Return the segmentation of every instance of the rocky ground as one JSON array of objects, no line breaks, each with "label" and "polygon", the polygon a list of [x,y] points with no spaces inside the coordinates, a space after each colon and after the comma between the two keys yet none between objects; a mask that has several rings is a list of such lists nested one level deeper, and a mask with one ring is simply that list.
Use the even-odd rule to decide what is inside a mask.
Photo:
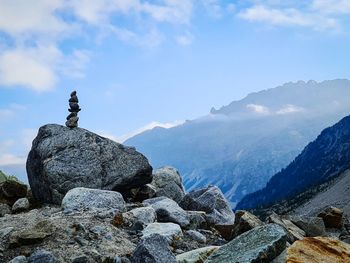
[{"label": "rocky ground", "polygon": [[[69,150],[64,148],[65,142],[60,140],[51,125],[48,131],[42,129],[40,137],[36,139],[29,160],[32,173],[30,177],[31,189],[10,177],[0,183],[0,262],[23,263],[43,263],[58,262],[91,263],[95,262],[108,263],[223,263],[250,262],[312,262],[350,262],[350,225],[342,210],[334,207],[328,207],[315,216],[286,215],[282,216],[272,212],[264,221],[246,211],[232,211],[228,202],[219,188],[214,185],[186,193],[182,184],[182,179],[176,168],[164,167],[150,173],[152,169],[141,155],[134,150],[118,145],[108,145],[112,155],[103,156],[106,152],[103,148],[105,144],[116,144],[83,130],[64,130],[68,148],[81,147],[90,152],[86,158],[93,156],[98,162],[96,170],[102,183],[90,182],[93,174],[89,173],[83,181],[74,180],[74,169],[69,168],[61,153]],[[107,168],[106,163],[118,151],[118,158],[111,169],[123,174],[122,180],[114,184],[121,192],[109,188],[106,180],[112,180],[116,175]],[[73,146],[74,136],[83,137],[83,145]],[[89,161],[83,159],[76,162],[80,168]],[[55,143],[50,143],[49,136],[55,136]],[[84,158],[84,154],[78,154],[79,158]],[[135,165],[130,170],[127,165]],[[43,200],[52,201],[44,204]],[[74,160],[69,163],[74,166]]]}]

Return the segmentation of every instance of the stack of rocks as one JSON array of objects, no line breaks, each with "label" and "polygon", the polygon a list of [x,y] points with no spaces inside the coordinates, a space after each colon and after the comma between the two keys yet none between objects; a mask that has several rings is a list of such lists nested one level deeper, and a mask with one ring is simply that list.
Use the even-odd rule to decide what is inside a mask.
[{"label": "stack of rocks", "polygon": [[70,109],[67,110],[71,113],[67,116],[66,126],[70,128],[74,128],[78,126],[78,122],[79,118],[78,117],[78,113],[81,109],[79,108],[78,99],[77,94],[76,96],[76,91],[73,91],[70,96],[72,97],[69,99],[69,103]]}]

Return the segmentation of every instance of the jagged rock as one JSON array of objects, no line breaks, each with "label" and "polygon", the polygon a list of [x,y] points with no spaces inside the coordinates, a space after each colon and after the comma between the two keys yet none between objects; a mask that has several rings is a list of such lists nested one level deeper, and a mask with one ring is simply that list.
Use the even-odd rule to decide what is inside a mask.
[{"label": "jagged rock", "polygon": [[189,230],[185,232],[186,234],[187,235],[192,239],[200,243],[206,243],[206,237],[204,235],[197,231],[193,230]]},{"label": "jagged rock", "polygon": [[60,204],[63,197],[69,190],[78,187],[82,187],[119,191],[117,190],[129,189],[142,186],[152,181],[152,168],[145,157],[133,148],[127,147],[88,131],[80,128],[71,129],[60,125],[50,124],[40,128],[37,136],[33,142],[32,148],[28,156],[26,167],[29,181],[34,197],[42,203],[51,203]]},{"label": "jagged rock", "polygon": [[143,204],[150,206],[154,208],[157,214],[157,218],[159,222],[172,222],[178,224],[182,227],[187,227],[190,223],[187,213],[174,201],[173,200],[166,197],[155,197],[157,198],[148,199],[143,202]]},{"label": "jagged rock", "polygon": [[303,239],[306,235],[306,233],[301,229],[295,225],[289,220],[281,217],[275,213],[273,211],[270,216],[267,219],[268,222],[277,224],[285,228],[287,231],[288,242],[292,243],[296,241],[297,240]]},{"label": "jagged rock", "polygon": [[2,217],[7,214],[11,214],[11,208],[8,204],[0,203],[0,217]]},{"label": "jagged rock", "polygon": [[210,224],[217,225],[234,225],[235,216],[229,204],[218,187],[214,186],[209,186],[206,188],[196,190],[186,194],[180,203],[181,207],[186,210],[202,211],[206,212],[207,216],[207,220]]},{"label": "jagged rock", "polygon": [[125,210],[125,203],[123,198],[121,194],[117,192],[103,190],[78,187],[68,191],[62,201],[62,207],[66,213],[77,211],[90,211],[94,212],[106,210],[121,211]]},{"label": "jagged rock", "polygon": [[243,233],[248,231],[256,227],[260,226],[264,224],[261,220],[254,215],[250,213],[247,211],[240,210],[235,212],[235,221],[233,229],[231,238],[235,238]]},{"label": "jagged rock", "polygon": [[28,199],[26,198],[21,198],[17,200],[12,207],[12,211],[15,213],[17,213],[25,211],[29,209],[30,208],[30,204]]},{"label": "jagged rock", "polygon": [[158,234],[164,237],[165,237],[169,244],[174,240],[174,238],[182,237],[183,236],[182,231],[179,225],[172,223],[150,223],[142,232],[143,236],[141,237],[143,238],[147,237],[153,234]]},{"label": "jagged rock", "polygon": [[7,263],[27,263],[28,261],[26,257],[24,256],[18,256],[14,258],[10,261]]},{"label": "jagged rock", "polygon": [[224,245],[214,252],[205,262],[208,263],[234,263],[238,262],[242,263],[255,262],[269,262],[281,253],[286,247],[286,232],[283,227],[275,224],[270,224],[258,227],[244,233],[231,241],[228,244]]},{"label": "jagged rock", "polygon": [[287,253],[286,262],[308,262],[321,263],[328,262],[337,263],[350,262],[350,245],[340,241],[336,239],[324,237],[307,237],[302,240],[297,241],[288,248]]},{"label": "jagged rock", "polygon": [[176,263],[176,258],[170,250],[168,246],[166,238],[157,234],[153,234],[144,238],[143,238],[137,246],[135,250],[131,259],[131,263]]},{"label": "jagged rock", "polygon": [[292,216],[290,218],[293,223],[300,228],[305,231],[306,235],[306,236],[310,237],[321,236],[327,236],[326,231],[324,223],[322,218],[318,217],[310,217]]},{"label": "jagged rock", "polygon": [[16,231],[11,232],[9,236],[9,245],[11,248],[18,247],[24,245],[29,245],[36,244],[42,242],[45,238],[53,234],[54,229],[53,225],[50,222],[46,221],[41,221],[32,228]]},{"label": "jagged rock", "polygon": [[185,192],[182,183],[182,179],[179,173],[176,169],[172,167],[167,166],[158,169],[154,171],[153,175],[153,179],[151,184],[155,186],[156,188],[156,196],[160,197],[161,196],[165,196],[173,200],[178,203],[181,201],[185,194]]},{"label": "jagged rock", "polygon": [[202,211],[186,211],[189,219],[190,221],[190,225],[187,227],[190,229],[206,228],[206,213]]},{"label": "jagged rock", "polygon": [[56,263],[58,262],[55,257],[51,252],[43,250],[40,250],[36,251],[29,257],[28,262],[29,263]]},{"label": "jagged rock", "polygon": [[200,263],[205,262],[206,259],[214,252],[220,247],[218,246],[209,246],[207,247],[199,248],[194,250],[183,253],[176,256],[176,259],[178,263]]},{"label": "jagged rock", "polygon": [[341,229],[343,225],[343,212],[341,209],[334,207],[328,207],[318,215],[319,218],[320,216],[323,220],[326,228],[336,228]]},{"label": "jagged rock", "polygon": [[11,206],[20,198],[26,197],[27,193],[27,186],[18,182],[14,180],[6,180],[0,184],[0,201],[7,204]]},{"label": "jagged rock", "polygon": [[151,223],[155,222],[156,218],[156,213],[154,209],[155,208],[148,206],[150,207],[142,207],[133,209],[123,214],[123,218],[128,221],[131,222],[132,225],[134,225],[138,222],[142,224],[142,229]]}]

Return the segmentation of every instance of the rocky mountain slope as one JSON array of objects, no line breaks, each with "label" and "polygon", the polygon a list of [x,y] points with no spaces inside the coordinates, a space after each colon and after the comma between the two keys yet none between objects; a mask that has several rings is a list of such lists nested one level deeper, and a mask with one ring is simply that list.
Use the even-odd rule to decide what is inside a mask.
[{"label": "rocky mountain slope", "polygon": [[260,207],[269,206],[284,199],[288,199],[300,194],[308,189],[324,183],[333,178],[340,175],[345,171],[350,168],[350,116],[347,116],[333,126],[323,130],[316,140],[310,143],[294,161],[271,178],[266,187],[254,193],[248,195],[236,206],[241,209],[250,209]]},{"label": "rocky mountain slope", "polygon": [[313,81],[306,82],[288,83],[279,87],[251,94],[239,101],[235,101],[228,105],[218,110],[213,109],[209,115],[187,122],[182,125],[169,129],[155,128],[134,137],[124,143],[134,146],[148,157],[151,163],[155,167],[170,165],[178,168],[184,178],[184,184],[187,190],[203,187],[208,184],[218,185],[230,202],[233,207],[247,194],[262,188],[272,176],[288,165],[302,150],[310,141],[314,140],[323,129],[335,123],[350,112],[350,80],[334,80],[317,83]]}]

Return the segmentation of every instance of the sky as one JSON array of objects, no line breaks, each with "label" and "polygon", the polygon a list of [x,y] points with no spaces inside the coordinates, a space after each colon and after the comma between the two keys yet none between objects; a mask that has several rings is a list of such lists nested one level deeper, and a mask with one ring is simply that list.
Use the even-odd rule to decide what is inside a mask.
[{"label": "sky", "polygon": [[180,124],[184,121],[206,115],[212,107],[219,108],[252,92],[275,87],[291,81],[306,80],[323,80],[350,77],[350,0],[303,0],[297,1],[283,0],[239,0],[235,1],[213,0],[54,0],[0,0],[0,170],[7,170],[14,166],[24,167],[27,155],[39,127],[50,122],[64,125],[67,114],[69,94],[73,90],[77,90],[81,108],[79,126],[120,142],[133,135],[156,126],[169,127]]}]

